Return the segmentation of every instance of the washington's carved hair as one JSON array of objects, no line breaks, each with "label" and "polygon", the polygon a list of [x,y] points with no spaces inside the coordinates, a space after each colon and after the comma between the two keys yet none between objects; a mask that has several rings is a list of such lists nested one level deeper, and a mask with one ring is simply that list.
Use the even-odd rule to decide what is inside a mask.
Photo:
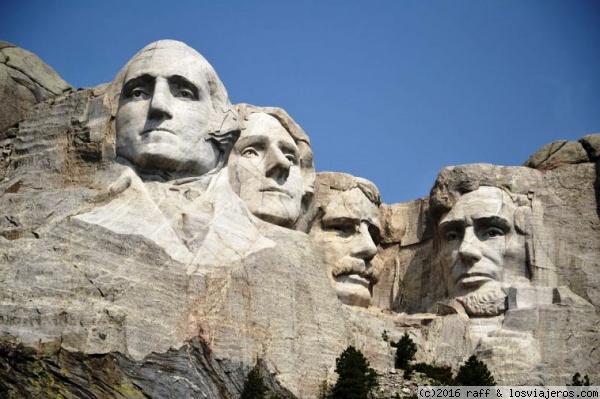
[{"label": "washington's carved hair", "polygon": [[[108,88],[105,98],[105,105],[109,108],[112,120],[114,120],[120,104],[125,77],[129,68],[133,62],[148,52],[160,49],[172,49],[192,53],[203,64],[212,108],[211,117],[207,124],[209,139],[213,141],[220,154],[216,169],[222,168],[225,163],[232,148],[240,133],[239,119],[236,110],[229,101],[227,92],[214,69],[202,55],[184,43],[172,40],[160,40],[148,45],[133,56],[117,75]],[[111,126],[114,136],[114,122]]]}]

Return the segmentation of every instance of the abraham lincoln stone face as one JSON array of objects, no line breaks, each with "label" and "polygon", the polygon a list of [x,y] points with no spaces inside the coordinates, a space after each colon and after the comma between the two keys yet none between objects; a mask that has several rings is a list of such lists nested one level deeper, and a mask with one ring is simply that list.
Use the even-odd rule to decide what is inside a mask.
[{"label": "abraham lincoln stone face", "polygon": [[488,312],[499,313],[504,310],[504,302],[505,294],[502,289],[511,285],[520,279],[527,277],[525,239],[523,235],[518,233],[515,227],[515,215],[517,207],[507,193],[496,187],[481,187],[476,190],[462,195],[449,212],[441,217],[437,226],[440,245],[440,261],[443,268],[450,297],[456,298],[467,308],[467,312],[475,315],[491,315],[486,312],[479,314],[477,307],[490,306]]}]

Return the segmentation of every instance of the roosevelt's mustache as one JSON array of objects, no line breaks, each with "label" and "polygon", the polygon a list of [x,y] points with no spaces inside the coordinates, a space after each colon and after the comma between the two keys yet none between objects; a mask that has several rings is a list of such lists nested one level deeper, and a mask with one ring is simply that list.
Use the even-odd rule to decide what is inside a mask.
[{"label": "roosevelt's mustache", "polygon": [[371,261],[366,261],[362,259],[346,256],[339,261],[332,267],[331,272],[334,277],[344,275],[355,274],[370,281],[373,284],[377,282],[380,271],[378,267],[374,267]]}]

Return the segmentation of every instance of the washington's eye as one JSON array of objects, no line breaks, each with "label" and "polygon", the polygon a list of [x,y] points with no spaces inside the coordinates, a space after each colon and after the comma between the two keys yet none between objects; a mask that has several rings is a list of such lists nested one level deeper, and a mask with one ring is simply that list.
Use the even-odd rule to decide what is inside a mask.
[{"label": "washington's eye", "polygon": [[180,88],[179,93],[178,91],[178,96],[183,98],[190,99],[194,99],[195,97],[195,96],[192,90],[185,88]]},{"label": "washington's eye", "polygon": [[140,98],[148,94],[144,89],[140,88],[134,88],[130,93],[130,97],[136,98]]},{"label": "washington's eye", "polygon": [[247,147],[241,151],[241,156],[246,157],[251,157],[258,156],[258,152],[255,148],[251,147]]}]

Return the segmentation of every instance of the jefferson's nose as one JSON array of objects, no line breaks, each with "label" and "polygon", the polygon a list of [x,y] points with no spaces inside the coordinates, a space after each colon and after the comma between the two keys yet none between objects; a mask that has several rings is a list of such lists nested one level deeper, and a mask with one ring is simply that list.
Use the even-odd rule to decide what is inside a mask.
[{"label": "jefferson's nose", "polygon": [[465,229],[464,235],[459,248],[458,253],[463,263],[468,267],[472,267],[476,263],[483,257],[479,248],[479,240],[474,233],[474,228],[470,226]]},{"label": "jefferson's nose", "polygon": [[149,116],[150,118],[159,119],[171,119],[173,116],[171,100],[172,96],[168,82],[161,79],[157,79],[150,103]]},{"label": "jefferson's nose", "polygon": [[277,180],[281,179],[285,180],[289,175],[289,170],[292,165],[292,163],[279,148],[275,148],[271,147],[267,152],[266,156],[265,165],[265,172],[266,176]]},{"label": "jefferson's nose", "polygon": [[375,256],[377,252],[377,248],[369,232],[367,222],[361,222],[356,235],[353,239],[352,243],[352,247],[350,255],[359,258],[369,261]]}]

